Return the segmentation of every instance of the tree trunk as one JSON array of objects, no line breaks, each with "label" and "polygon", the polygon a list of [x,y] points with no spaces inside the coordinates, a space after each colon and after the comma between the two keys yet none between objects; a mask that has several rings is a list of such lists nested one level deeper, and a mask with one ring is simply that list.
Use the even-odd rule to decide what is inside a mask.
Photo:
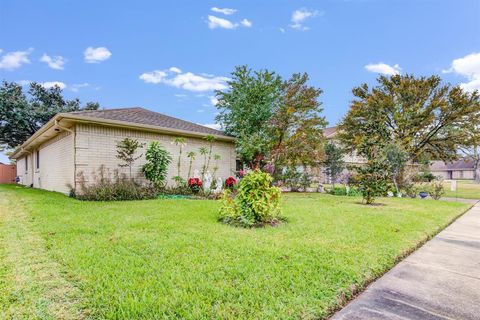
[{"label": "tree trunk", "polygon": [[400,192],[397,181],[397,175],[393,175],[392,179],[396,190],[397,195],[398,197],[399,192]]}]

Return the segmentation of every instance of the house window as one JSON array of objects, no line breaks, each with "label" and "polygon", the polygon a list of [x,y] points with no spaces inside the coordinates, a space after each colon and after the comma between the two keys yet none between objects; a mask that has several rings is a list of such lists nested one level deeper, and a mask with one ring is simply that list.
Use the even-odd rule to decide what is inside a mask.
[{"label": "house window", "polygon": [[40,154],[38,149],[36,152],[36,168],[39,169],[40,163]]},{"label": "house window", "polygon": [[28,172],[28,155],[26,155],[25,158],[25,171]]}]

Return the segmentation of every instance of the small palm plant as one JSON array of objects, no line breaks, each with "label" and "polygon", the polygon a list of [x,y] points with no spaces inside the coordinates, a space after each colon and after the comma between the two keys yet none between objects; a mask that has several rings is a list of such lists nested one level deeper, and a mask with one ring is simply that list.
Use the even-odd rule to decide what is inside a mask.
[{"label": "small palm plant", "polygon": [[210,163],[212,156],[212,154],[213,144],[216,139],[213,135],[207,135],[205,138],[209,144],[208,153],[208,159],[206,163],[206,170],[207,172],[210,165]]},{"label": "small palm plant", "polygon": [[208,149],[205,147],[200,147],[199,150],[200,155],[204,156],[204,164],[203,164],[201,173],[202,175],[202,181],[204,178],[205,174],[207,170],[207,159]]},{"label": "small palm plant", "polygon": [[190,178],[191,176],[191,174],[193,162],[194,161],[196,157],[196,153],[192,151],[191,151],[187,153],[187,157],[189,158],[189,168],[187,178]]},{"label": "small palm plant", "polygon": [[175,145],[179,147],[179,154],[177,164],[177,175],[180,179],[181,177],[181,161],[183,150],[183,149],[186,145],[186,139],[183,137],[176,137],[173,142]]},{"label": "small palm plant", "polygon": [[222,160],[221,159],[221,156],[218,154],[214,154],[213,159],[214,157],[215,164],[213,168],[213,177],[215,181],[216,178],[216,174],[219,168],[218,161]]}]

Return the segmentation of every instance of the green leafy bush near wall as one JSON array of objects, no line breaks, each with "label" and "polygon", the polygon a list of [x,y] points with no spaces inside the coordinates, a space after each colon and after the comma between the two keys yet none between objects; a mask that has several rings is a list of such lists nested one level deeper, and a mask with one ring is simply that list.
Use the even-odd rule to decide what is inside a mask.
[{"label": "green leafy bush near wall", "polygon": [[281,191],[276,187],[271,186],[272,178],[269,174],[261,171],[257,169],[249,173],[241,180],[236,194],[229,190],[225,190],[221,200],[222,204],[219,214],[219,221],[228,224],[244,227],[254,227],[268,225],[275,225],[281,221],[281,211],[279,207]]}]

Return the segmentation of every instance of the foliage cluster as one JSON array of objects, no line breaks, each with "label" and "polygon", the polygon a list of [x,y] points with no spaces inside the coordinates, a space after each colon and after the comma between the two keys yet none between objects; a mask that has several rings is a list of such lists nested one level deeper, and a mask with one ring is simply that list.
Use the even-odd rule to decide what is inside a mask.
[{"label": "foliage cluster", "polygon": [[215,92],[218,100],[216,106],[220,110],[216,120],[224,129],[226,133],[235,136],[237,153],[243,162],[248,164],[250,168],[260,168],[266,163],[271,164],[275,174],[281,171],[286,167],[291,167],[315,164],[323,158],[323,129],[327,123],[321,113],[323,109],[318,99],[322,91],[307,84],[308,80],[308,74],[294,74],[290,79],[283,81],[279,75],[267,70],[253,71],[246,66],[238,66],[232,74],[228,90]]},{"label": "foliage cluster", "polygon": [[152,199],[156,197],[156,190],[153,188],[143,186],[122,175],[119,174],[117,169],[113,172],[113,176],[103,165],[98,169],[98,174],[94,173],[94,182],[87,183],[86,179],[83,172],[81,172],[77,175],[79,186],[78,190],[72,190],[71,195],[72,196],[80,200],[95,201],[110,201],[135,200]]},{"label": "foliage cluster", "polygon": [[153,185],[157,190],[165,187],[167,175],[168,167],[172,159],[170,153],[157,141],[152,141],[149,145],[146,152],[146,162],[142,169],[145,176]]},{"label": "foliage cluster", "polygon": [[89,102],[81,106],[79,99],[67,100],[62,95],[62,89],[57,86],[50,88],[46,88],[39,83],[33,82],[30,83],[28,92],[24,94],[22,86],[14,82],[3,81],[0,87],[0,148],[12,149],[20,145],[24,142],[53,117],[56,113],[84,110],[98,110],[99,104],[95,102]]},{"label": "foliage cluster", "polygon": [[245,176],[239,183],[238,190],[236,194],[229,190],[225,190],[222,199],[222,205],[219,212],[219,221],[236,226],[247,227],[255,227],[267,225],[275,225],[281,221],[280,198],[280,191],[277,187],[271,186],[272,178],[268,173],[256,169]]}]

